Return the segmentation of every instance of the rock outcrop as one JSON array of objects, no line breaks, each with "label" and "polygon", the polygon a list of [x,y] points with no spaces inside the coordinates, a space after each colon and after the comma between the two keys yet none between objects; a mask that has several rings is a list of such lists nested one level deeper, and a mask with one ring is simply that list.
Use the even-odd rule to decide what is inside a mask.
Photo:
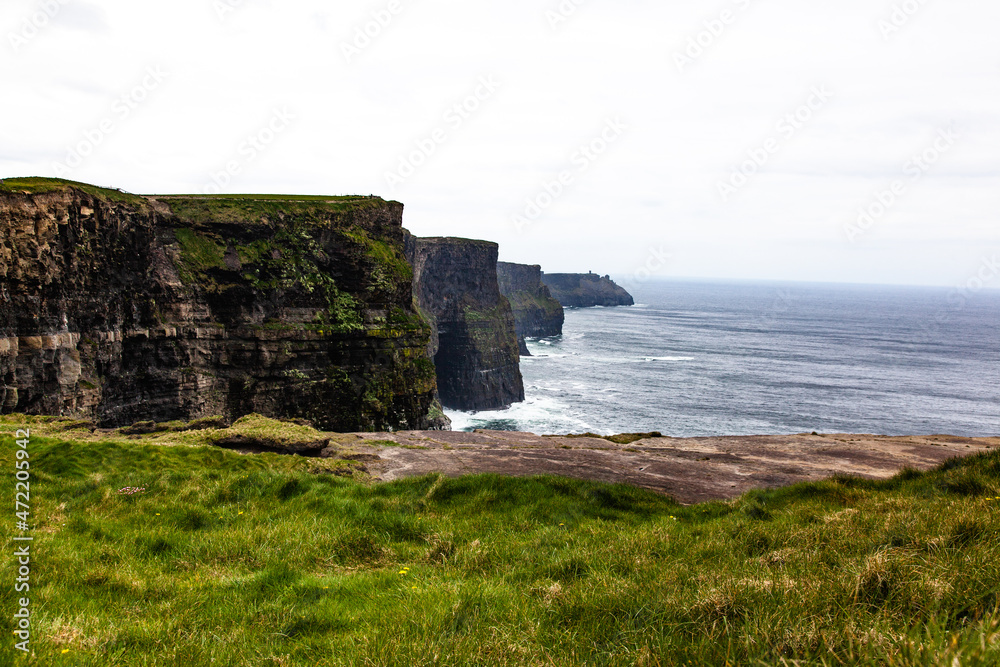
[{"label": "rock outcrop", "polygon": [[563,308],[559,301],[553,298],[548,287],[541,282],[541,266],[498,262],[498,279],[500,291],[510,302],[515,320],[516,334],[522,339],[526,337],[539,338],[561,335],[565,316]]},{"label": "rock outcrop", "polygon": [[435,329],[437,340],[431,343],[441,401],[445,407],[467,411],[501,409],[524,400],[524,389],[519,367],[518,343],[513,312],[508,301],[500,293],[497,278],[498,245],[492,242],[453,238],[418,238],[410,236],[407,240],[407,256],[414,268],[415,294],[419,308]]},{"label": "rock outcrop", "polygon": [[304,417],[327,431],[424,428],[435,390],[434,366],[427,353],[430,327],[413,307],[411,267],[404,258],[402,204],[369,197],[166,196],[142,197],[55,179],[10,179],[0,182],[0,382],[3,412],[83,416],[103,426],[122,426],[141,420],[163,421],[221,415],[231,420],[253,412],[276,418]]},{"label": "rock outcrop", "polygon": [[542,282],[550,289],[552,296],[556,299],[565,307],[571,307],[582,308],[600,306],[610,307],[617,306],[634,306],[634,299],[628,292],[619,286],[607,276],[601,276],[592,273],[584,274],[550,274],[542,273]]}]

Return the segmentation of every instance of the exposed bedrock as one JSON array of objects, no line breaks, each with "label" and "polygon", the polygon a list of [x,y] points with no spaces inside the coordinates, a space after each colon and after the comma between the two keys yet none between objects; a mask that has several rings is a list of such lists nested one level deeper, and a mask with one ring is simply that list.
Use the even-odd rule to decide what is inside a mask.
[{"label": "exposed bedrock", "polygon": [[634,299],[626,290],[619,286],[607,276],[601,276],[592,273],[584,274],[551,274],[543,273],[541,278],[543,283],[549,288],[553,297],[559,301],[564,307],[573,307],[582,308],[598,306],[612,307],[617,306],[634,306]]},{"label": "exposed bedrock", "polygon": [[429,326],[412,305],[412,271],[404,256],[401,203],[366,197],[165,196],[142,197],[54,179],[10,179],[0,182],[0,387],[3,411],[87,417],[105,426],[120,426],[143,420],[192,419],[217,414],[233,419],[254,412],[277,418],[304,417],[324,429],[342,431],[430,427],[427,415],[435,393],[435,372],[428,354]]},{"label": "exposed bedrock", "polygon": [[510,302],[514,315],[516,332],[519,337],[548,337],[561,335],[565,316],[562,305],[552,296],[548,287],[541,282],[542,273],[540,266],[498,262],[498,279],[500,291]]},{"label": "exposed bedrock", "polygon": [[437,342],[432,344],[441,401],[445,407],[469,411],[501,409],[524,400],[524,389],[519,367],[518,343],[513,312],[509,303],[500,292],[497,277],[498,245],[491,242],[456,238],[411,238],[407,240],[408,256],[414,268],[415,293],[420,310],[437,331]]}]

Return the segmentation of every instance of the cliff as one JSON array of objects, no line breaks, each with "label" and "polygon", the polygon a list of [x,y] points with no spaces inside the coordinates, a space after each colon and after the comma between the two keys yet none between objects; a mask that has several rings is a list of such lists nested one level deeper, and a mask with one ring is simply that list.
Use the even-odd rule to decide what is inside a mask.
[{"label": "cliff", "polygon": [[498,245],[490,242],[453,238],[424,238],[408,237],[407,255],[414,269],[415,294],[419,308],[437,332],[437,342],[431,341],[431,351],[434,355],[440,399],[445,407],[466,411],[501,409],[524,400],[523,383],[519,368],[518,344],[513,313],[509,303],[500,293],[497,277]]},{"label": "cliff", "polygon": [[323,429],[343,431],[425,427],[435,388],[434,366],[427,355],[429,327],[412,306],[412,270],[404,259],[402,204],[369,197],[201,196],[142,197],[56,179],[10,179],[0,182],[0,374],[3,412],[82,416],[105,426],[221,415],[232,419],[249,413],[310,419]]},{"label": "cliff", "polygon": [[547,337],[561,335],[565,316],[562,305],[551,294],[549,288],[541,282],[541,267],[502,262],[499,262],[497,271],[500,291],[509,301],[513,310],[517,335],[521,338],[528,337]]},{"label": "cliff", "polygon": [[584,274],[548,274],[542,273],[542,282],[550,289],[552,296],[556,299],[565,307],[577,307],[581,308],[597,306],[629,306],[634,305],[634,299],[629,293],[611,280],[609,276],[601,276],[592,273]]}]

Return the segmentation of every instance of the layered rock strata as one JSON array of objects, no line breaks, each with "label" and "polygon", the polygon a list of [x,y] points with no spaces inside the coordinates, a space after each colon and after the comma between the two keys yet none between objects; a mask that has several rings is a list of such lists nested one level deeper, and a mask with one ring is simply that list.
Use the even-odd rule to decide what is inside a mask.
[{"label": "layered rock strata", "polygon": [[432,324],[437,338],[431,342],[441,402],[445,407],[467,411],[502,409],[524,400],[524,389],[519,367],[519,354],[514,315],[509,303],[500,292],[497,277],[498,245],[492,242],[455,238],[424,238],[410,237],[407,241],[407,254],[414,268],[415,297],[420,310]]},{"label": "layered rock strata", "polygon": [[411,266],[404,260],[402,204],[369,197],[193,196],[142,197],[51,178],[0,181],[0,374],[3,411],[87,417],[104,426],[127,425],[140,420],[163,421],[221,415],[231,419],[254,412],[277,418],[307,418],[323,429],[340,431],[430,427],[427,416],[435,391],[434,365],[428,355],[429,326],[413,307]]}]

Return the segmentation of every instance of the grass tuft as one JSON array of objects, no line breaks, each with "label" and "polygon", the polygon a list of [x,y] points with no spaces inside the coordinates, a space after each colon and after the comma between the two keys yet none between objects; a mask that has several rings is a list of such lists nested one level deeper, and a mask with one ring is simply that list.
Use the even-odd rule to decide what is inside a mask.
[{"label": "grass tuft", "polygon": [[[20,419],[38,429],[31,442],[33,536],[32,586],[35,665],[523,665],[992,665],[1000,663],[1000,530],[1000,504],[989,491],[1000,483],[1000,452],[953,461],[927,474],[908,471],[882,482],[847,477],[748,494],[733,501],[684,506],[645,490],[552,477],[518,478],[482,475],[452,479],[438,474],[383,483],[323,474],[316,460],[266,453],[243,455],[210,444],[235,434],[298,443],[318,436],[310,427],[252,417],[227,427],[185,431],[180,425],[136,435],[65,428],[66,421],[0,417],[0,467],[14,469],[13,435]],[[12,583],[18,565],[10,558],[0,562],[0,579]],[[17,600],[13,586],[2,586],[0,604],[14,610]],[[14,618],[0,616],[0,631],[12,636]]]}]

